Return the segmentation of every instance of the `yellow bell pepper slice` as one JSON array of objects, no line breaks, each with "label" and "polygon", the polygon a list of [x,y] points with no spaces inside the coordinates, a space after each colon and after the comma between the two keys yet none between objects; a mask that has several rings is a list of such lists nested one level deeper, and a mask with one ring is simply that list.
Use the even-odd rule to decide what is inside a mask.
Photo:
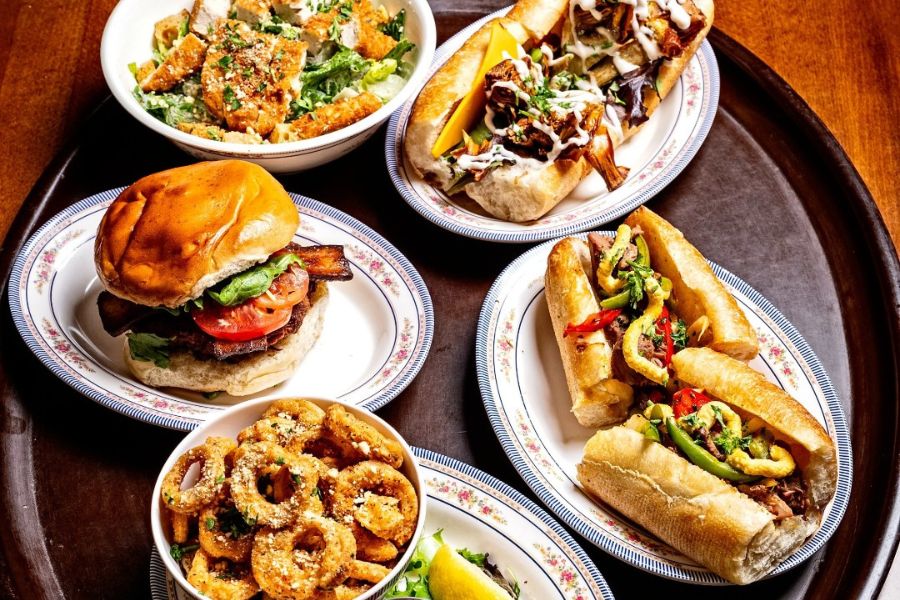
[{"label": "yellow bell pepper slice", "polygon": [[472,127],[483,109],[486,102],[486,97],[483,87],[484,77],[489,70],[504,60],[504,52],[514,58],[518,56],[518,41],[498,21],[492,24],[490,40],[485,55],[469,92],[464,96],[440,133],[432,149],[433,158],[437,158],[460,143],[463,139],[463,133]]}]

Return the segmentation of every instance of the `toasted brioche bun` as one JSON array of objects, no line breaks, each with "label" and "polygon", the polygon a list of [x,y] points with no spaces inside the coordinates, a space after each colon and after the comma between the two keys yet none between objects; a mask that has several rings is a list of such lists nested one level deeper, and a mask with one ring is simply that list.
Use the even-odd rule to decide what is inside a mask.
[{"label": "toasted brioche bun", "polygon": [[233,362],[197,359],[190,352],[180,351],[171,353],[169,367],[158,367],[152,362],[135,360],[131,356],[126,338],[124,349],[125,362],[132,374],[140,381],[152,387],[171,387],[203,392],[215,392],[222,391],[233,396],[243,396],[255,393],[279,384],[289,378],[312,347],[321,333],[328,296],[327,287],[324,282],[319,282],[310,297],[311,305],[298,330],[270,349]]},{"label": "toasted brioche bun", "polygon": [[688,241],[680,231],[654,212],[644,207],[639,207],[624,220],[631,227],[643,230],[650,254],[653,268],[673,281],[673,290],[669,301],[676,312],[689,326],[704,315],[709,321],[708,332],[700,342],[704,345],[739,359],[750,360],[758,354],[758,340],[755,332],[734,298],[719,280],[699,251]]},{"label": "toasted brioche bun", "polygon": [[[612,349],[603,331],[562,337],[568,323],[580,323],[601,309],[592,285],[591,261],[588,244],[579,238],[564,238],[555,245],[549,254],[545,279],[545,293],[557,343],[559,347],[574,413],[579,423],[586,427],[600,427],[624,420],[633,398],[632,387],[612,377]],[[757,353],[757,337],[737,303],[715,275],[703,257],[675,227],[645,207],[640,207],[624,220],[632,227],[641,226],[649,249],[652,268],[672,280],[674,292],[669,300],[676,312],[688,325],[704,315],[708,320],[710,334],[705,335],[699,342],[745,360],[751,358]]]},{"label": "toasted brioche bun", "polygon": [[489,577],[478,567],[464,558],[449,545],[445,544],[438,549],[433,558],[428,572],[428,588],[435,600],[511,600],[511,596]]},{"label": "toasted brioche bun", "polygon": [[760,417],[779,441],[787,444],[808,487],[810,507],[804,517],[796,516],[777,522],[769,511],[734,487],[631,429],[619,426],[597,432],[587,443],[583,460],[578,466],[578,478],[585,489],[680,551],[729,581],[741,584],[752,582],[764,576],[801,545],[817,528],[823,511],[836,489],[837,466],[834,445],[820,424],[795,400],[744,363],[707,348],[688,348],[675,355],[673,362],[676,375],[686,385],[704,388],[708,394],[727,403],[746,418]]},{"label": "toasted brioche bun", "polygon": [[[530,40],[540,41],[568,15],[568,0],[519,0],[506,16],[487,23],[471,36],[435,74],[423,88],[412,109],[404,140],[404,151],[407,159],[416,171],[430,183],[443,188],[451,179],[451,172],[441,159],[432,157],[431,149],[458,104],[471,89],[473,74],[477,73],[487,49],[493,23],[500,22],[522,46]],[[576,161],[562,159],[548,164],[533,160],[494,168],[479,181],[465,185],[465,192],[491,215],[503,220],[518,222],[531,221],[544,215],[569,194],[593,168],[582,158]],[[666,97],[711,28],[714,10],[712,0],[696,0],[695,4],[706,18],[706,26],[687,47],[681,56],[663,62],[657,79],[658,95],[652,91],[646,94],[644,101],[649,116],[653,113],[662,99]],[[622,138],[613,139],[614,146],[619,146],[640,128],[625,125]]]},{"label": "toasted brioche bun", "polygon": [[95,243],[95,263],[100,280],[112,294],[142,305],[175,308],[199,296],[210,286],[267,258],[290,242],[299,224],[298,210],[280,183],[259,165],[236,160],[199,163],[159,172],[140,179],[120,194],[107,210],[99,227]]}]

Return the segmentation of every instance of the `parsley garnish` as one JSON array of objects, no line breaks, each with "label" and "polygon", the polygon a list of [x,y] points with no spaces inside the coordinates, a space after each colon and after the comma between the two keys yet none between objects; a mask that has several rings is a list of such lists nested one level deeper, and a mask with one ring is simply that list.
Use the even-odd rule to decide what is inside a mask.
[{"label": "parsley garnish", "polygon": [[236,98],[234,90],[232,89],[230,85],[226,85],[224,89],[223,95],[223,99],[226,105],[229,109],[233,111],[238,110],[241,106],[240,101]]},{"label": "parsley garnish", "polygon": [[687,331],[685,322],[681,319],[672,323],[672,331],[671,335],[673,342],[676,351],[686,348],[688,343],[687,336]]},{"label": "parsley garnish", "polygon": [[186,554],[199,548],[199,544],[190,545],[186,546],[182,546],[177,543],[173,543],[170,547],[170,554],[174,560],[178,561]]},{"label": "parsley garnish", "polygon": [[218,65],[227,71],[231,70],[233,61],[233,57],[230,55],[223,55],[217,62]]},{"label": "parsley garnish", "polygon": [[713,440],[716,446],[719,447],[726,456],[738,449],[747,450],[751,441],[751,436],[741,437],[735,434],[729,429],[726,428]]}]

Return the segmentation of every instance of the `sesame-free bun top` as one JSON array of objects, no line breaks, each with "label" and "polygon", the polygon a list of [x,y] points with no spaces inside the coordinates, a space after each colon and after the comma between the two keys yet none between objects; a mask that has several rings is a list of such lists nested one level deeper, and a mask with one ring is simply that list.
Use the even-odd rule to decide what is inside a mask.
[{"label": "sesame-free bun top", "polygon": [[175,308],[199,296],[212,285],[261,261],[290,243],[300,223],[297,208],[280,183],[261,166],[238,160],[199,163],[156,173],[140,179],[120,194],[107,210],[99,226],[95,244],[95,263],[99,277],[109,291],[117,296],[143,305]]}]

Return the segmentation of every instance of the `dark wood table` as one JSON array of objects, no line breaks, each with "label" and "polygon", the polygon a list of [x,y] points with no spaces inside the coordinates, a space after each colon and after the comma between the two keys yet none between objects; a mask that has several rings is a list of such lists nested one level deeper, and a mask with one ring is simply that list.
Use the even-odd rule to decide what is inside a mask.
[{"label": "dark wood table", "polygon": [[[897,314],[900,282],[897,260],[870,196],[839,147],[803,103],[774,75],[729,39],[717,33],[714,37],[723,77],[719,116],[703,149],[684,173],[649,204],[684,230],[705,255],[744,278],[783,311],[819,354],[839,393],[852,426],[857,487],[848,513],[830,545],[800,569],[748,588],[724,590],[684,586],[648,576],[582,542],[619,597],[778,597],[868,597],[874,594],[889,563],[891,542],[882,517],[896,504],[898,440],[897,372],[900,325]],[[182,435],[132,421],[88,401],[57,380],[32,357],[19,338],[7,313],[0,321],[0,395],[4,403],[0,431],[5,488],[0,491],[0,509],[7,522],[0,534],[0,597],[143,598],[148,597],[149,495],[161,464]],[[433,296],[437,328],[430,355],[417,379],[380,414],[395,425],[411,443],[448,454],[485,470],[532,496],[504,454],[488,422],[477,386],[474,364],[475,325],[482,298],[501,269],[528,247],[490,244],[461,238],[427,223],[399,199],[385,171],[382,132],[354,153],[325,167],[282,179],[289,190],[311,196],[352,214],[392,241],[420,270]],[[150,172],[191,160],[140,126],[113,103],[104,104],[37,185],[10,229],[6,247],[14,250],[32,228],[65,206],[96,192],[129,183]],[[82,25],[82,54],[94,43],[110,3],[101,1],[69,7],[75,27]],[[490,7],[469,2],[444,11],[439,20],[442,39]],[[25,47],[8,43],[0,64]],[[7,275],[12,253],[3,252],[0,274]],[[45,45],[69,52],[73,49],[50,38]],[[25,5],[18,7],[17,22],[31,18]]]}]

